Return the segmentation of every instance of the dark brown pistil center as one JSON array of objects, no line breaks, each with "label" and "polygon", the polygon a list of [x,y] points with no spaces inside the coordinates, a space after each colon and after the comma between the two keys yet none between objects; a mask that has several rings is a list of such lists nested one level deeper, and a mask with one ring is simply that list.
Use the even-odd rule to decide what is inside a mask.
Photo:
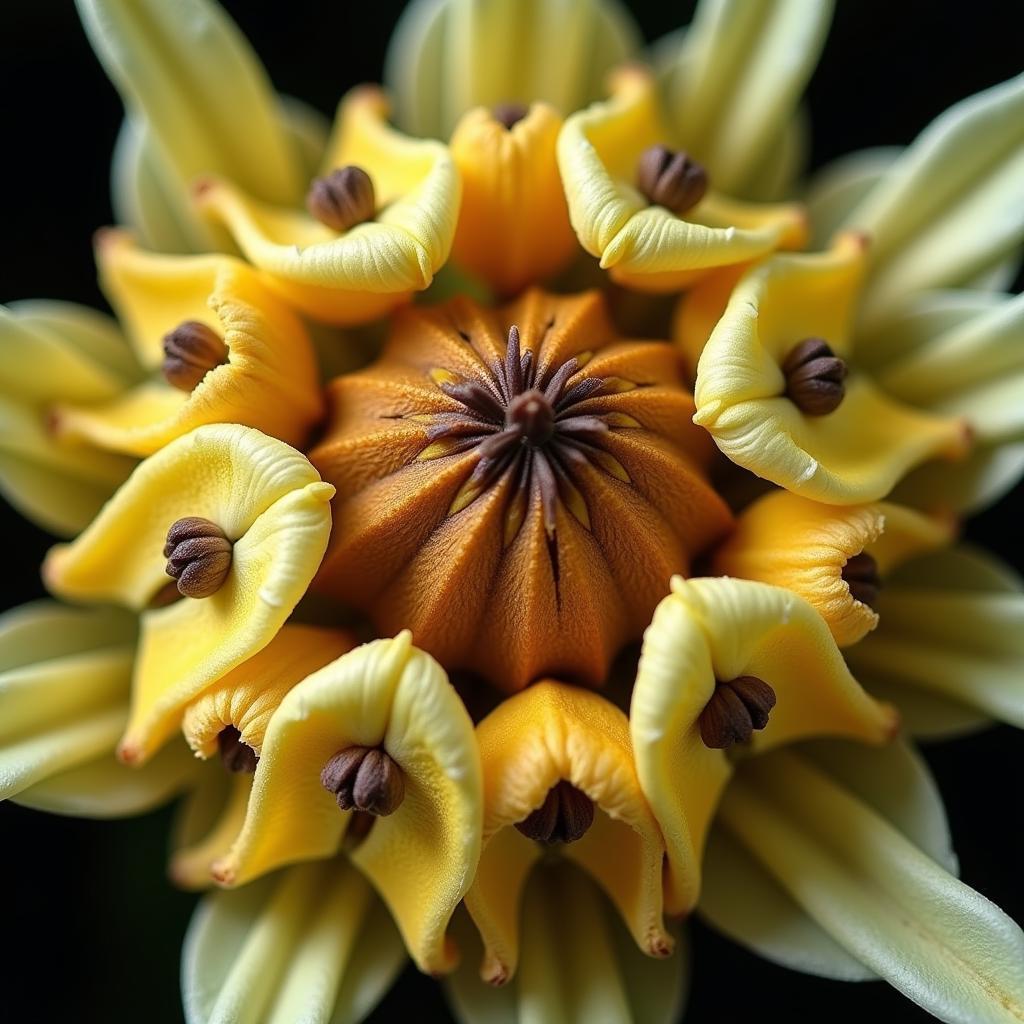
[{"label": "dark brown pistil center", "polygon": [[241,741],[241,734],[235,726],[230,725],[223,728],[217,737],[218,750],[224,767],[231,773],[254,773],[258,761],[258,756],[252,748]]},{"label": "dark brown pistil center", "polygon": [[200,383],[209,371],[228,362],[229,350],[219,334],[207,325],[197,321],[185,321],[163,337],[164,358],[161,369],[164,377],[170,385],[189,393]]},{"label": "dark brown pistil center", "polygon": [[735,744],[749,742],[754,730],[761,730],[767,725],[771,711],[777,701],[775,691],[769,684],[755,676],[741,676],[729,681],[718,681],[711,698],[699,716],[699,726],[702,740],[707,747],[715,749],[727,749]]},{"label": "dark brown pistil center", "polygon": [[882,585],[877,562],[874,557],[866,552],[862,552],[848,559],[842,570],[842,578],[847,583],[851,596],[856,600],[874,609]]},{"label": "dark brown pistil center", "polygon": [[220,527],[207,518],[191,516],[174,521],[168,532],[163,554],[167,558],[166,573],[177,581],[177,588],[183,596],[194,598],[206,598],[217,592],[226,580],[232,563],[233,545]]},{"label": "dark brown pistil center", "polygon": [[335,231],[344,232],[374,218],[376,211],[376,197],[373,183],[369,175],[361,167],[350,165],[333,170],[329,175],[314,180],[307,194],[306,206],[311,216]]},{"label": "dark brown pistil center", "polygon": [[528,442],[536,447],[540,447],[550,440],[555,431],[555,412],[548,398],[540,390],[530,389],[512,398],[508,405],[506,413],[506,425],[517,427]]},{"label": "dark brown pistil center", "polygon": [[569,843],[579,840],[588,831],[594,820],[594,806],[592,800],[569,782],[561,780],[549,790],[542,805],[515,825],[516,829],[529,838],[544,844]]},{"label": "dark brown pistil center", "polygon": [[682,151],[675,151],[662,145],[652,145],[643,151],[637,163],[636,184],[639,190],[651,204],[664,207],[677,215],[681,215],[694,207],[703,199],[708,187],[708,177],[704,168]]},{"label": "dark brown pistil center", "polygon": [[402,770],[384,750],[378,747],[353,746],[338,751],[326,764],[321,773],[321,784],[335,796],[339,807],[346,811],[355,810],[378,816],[386,816],[396,811],[404,799],[405,785]]},{"label": "dark brown pistil center", "polygon": [[800,342],[790,350],[782,364],[781,368],[786,380],[786,395],[805,415],[820,416],[833,412],[841,403],[845,394],[844,381],[848,371],[845,361],[836,356],[826,341],[818,337],[809,337]]}]

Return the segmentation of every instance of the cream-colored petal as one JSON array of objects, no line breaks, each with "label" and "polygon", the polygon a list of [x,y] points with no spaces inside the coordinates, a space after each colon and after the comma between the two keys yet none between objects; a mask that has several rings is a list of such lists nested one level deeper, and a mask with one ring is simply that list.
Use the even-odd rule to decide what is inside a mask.
[{"label": "cream-colored petal", "polygon": [[[789,968],[839,980],[863,980],[876,977],[808,916],[760,862],[723,826],[714,828],[709,838],[699,912],[716,928],[763,957]],[[812,761],[878,812],[952,874],[957,874],[957,860],[951,849],[949,831],[938,789],[923,759],[906,744],[897,742],[880,749],[846,742],[822,741],[800,747]],[[740,777],[757,770],[756,764],[743,769]]]},{"label": "cream-colored petal", "polygon": [[952,522],[930,519],[910,509],[885,502],[868,505],[827,506],[784,491],[775,491],[755,501],[738,517],[736,529],[712,557],[713,573],[755,580],[790,589],[807,601],[824,619],[840,648],[856,642],[878,625],[878,615],[874,608],[854,598],[842,574],[847,560],[865,551],[875,558],[882,578],[913,555],[947,544],[952,535]]},{"label": "cream-colored petal", "polygon": [[784,244],[797,244],[804,230],[802,210],[794,206],[751,206],[710,193],[683,220],[661,207],[652,207],[633,185],[637,161],[647,146],[665,142],[669,136],[658,106],[654,80],[648,72],[632,66],[617,73],[612,80],[612,98],[570,116],[559,135],[558,156],[571,221],[582,246],[625,283],[646,290],[677,290],[692,279],[693,272],[755,259]]},{"label": "cream-colored petal", "polygon": [[324,553],[330,528],[329,500],[334,493],[299,452],[250,428],[234,425],[204,426],[174,441],[145,461],[76,542],[51,549],[43,568],[46,581],[54,592],[83,601],[113,601],[141,610],[167,582],[163,547],[169,527],[182,516],[199,515],[217,524],[234,543],[231,569],[222,587],[209,598],[184,600],[143,613],[140,646],[134,675],[132,718],[120,750],[126,761],[142,762],[176,729],[186,705],[217,679],[264,647],[273,638],[303,594]]},{"label": "cream-colored petal", "polygon": [[846,736],[874,744],[889,739],[899,724],[894,709],[874,702],[851,676],[822,618],[793,592],[761,583],[723,578],[672,580],[672,594],[661,602],[645,635],[630,711],[630,730],[639,783],[660,825],[667,849],[666,905],[671,913],[685,913],[697,902],[703,846],[718,800],[733,770],[725,750],[707,748],[700,735],[699,717],[715,691],[716,681],[729,681],[748,674],[770,684],[778,698],[765,728],[751,737],[750,750],[755,753],[814,736]]},{"label": "cream-colored petal", "polygon": [[865,252],[865,240],[858,236],[843,236],[827,254],[777,255],[748,273],[735,289],[724,314],[704,348],[697,366],[695,422],[708,429],[723,452],[737,464],[802,496],[833,504],[855,504],[884,497],[907,471],[932,456],[962,457],[969,442],[964,423],[956,418],[927,414],[889,399],[864,374],[851,373],[841,405],[826,416],[807,416],[784,395],[785,380],[780,366],[793,347],[808,337],[823,337],[837,354],[846,355]]},{"label": "cream-colored petal", "polygon": [[501,703],[477,727],[484,774],[484,846],[476,878],[465,902],[482,936],[486,951],[480,975],[491,984],[504,984],[515,972],[521,947],[519,916],[523,887],[531,867],[541,854],[541,847],[512,827],[542,805],[550,788],[563,779],[588,796],[595,805],[594,823],[583,837],[563,848],[564,856],[583,868],[609,896],[642,951],[654,956],[668,956],[672,944],[662,922],[661,868],[664,851],[661,835],[642,794],[634,768],[627,720],[620,710],[598,694],[552,681],[541,681]]},{"label": "cream-colored petal", "polygon": [[394,813],[376,820],[370,832],[351,855],[391,909],[413,959],[423,970],[440,971],[453,966],[453,952],[444,941],[448,919],[471,881],[479,852],[481,807],[479,761],[471,723],[461,701],[435,660],[412,647],[408,632],[396,638],[363,645],[316,672],[290,691],[268,724],[244,827],[230,853],[215,866],[215,875],[223,884],[238,885],[282,864],[334,854],[345,832],[352,813],[340,811],[320,780],[321,769],[336,752],[351,746],[382,746],[403,772],[405,798]]},{"label": "cream-colored petal", "polygon": [[877,605],[882,619],[879,629],[849,651],[849,662],[866,687],[873,690],[875,682],[931,692],[991,717],[1024,728],[1024,682],[1018,668],[1024,655],[1024,585],[1016,575],[990,557],[964,547],[924,556],[906,565],[889,579]]},{"label": "cream-colored petal", "polygon": [[295,866],[238,891],[212,894],[203,899],[192,918],[182,951],[182,983],[185,1017],[188,1024],[293,1024],[297,1021],[321,1021],[325,1024],[355,1024],[374,1008],[395,979],[406,959],[401,940],[385,909],[361,875],[341,858],[316,864]]},{"label": "cream-colored petal", "polygon": [[562,861],[543,862],[531,875],[523,899],[523,955],[520,970],[508,985],[497,988],[482,981],[475,969],[483,950],[469,918],[460,912],[453,921],[453,935],[468,954],[445,982],[446,992],[457,1019],[464,1024],[557,1024],[594,1020],[615,1024],[674,1024],[679,1020],[689,984],[688,957],[679,925],[670,927],[678,949],[671,958],[660,960],[642,955],[601,891],[581,871]]},{"label": "cream-colored petal", "polygon": [[673,76],[670,103],[673,130],[684,148],[707,165],[716,188],[741,196],[751,186],[754,173],[794,116],[797,103],[819,57],[832,16],[832,2],[806,4],[805,0],[785,0],[773,3],[751,3],[747,0],[707,0],[699,5],[693,23],[682,41],[679,72]]},{"label": "cream-colored petal", "polygon": [[372,177],[379,212],[375,218],[340,234],[297,208],[259,202],[227,180],[211,178],[201,183],[195,198],[206,215],[226,226],[245,255],[291,303],[318,319],[341,324],[359,323],[373,318],[407,298],[410,292],[426,288],[448,257],[456,227],[460,196],[459,177],[447,148],[436,141],[412,139],[401,135],[387,124],[388,103],[379,89],[366,86],[354,90],[341,102],[335,132],[324,161],[324,173],[346,164],[359,166]]},{"label": "cream-colored petal", "polygon": [[794,753],[780,752],[753,764],[730,788],[721,806],[721,821],[819,925],[850,954],[940,1019],[962,1024],[1024,1020],[1024,934],[1004,913],[954,877],[859,798]]}]

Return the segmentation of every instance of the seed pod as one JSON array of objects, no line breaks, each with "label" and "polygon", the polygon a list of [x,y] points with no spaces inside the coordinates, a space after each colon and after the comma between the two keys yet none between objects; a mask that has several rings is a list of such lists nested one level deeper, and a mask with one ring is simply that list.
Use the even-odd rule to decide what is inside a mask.
[{"label": "seed pod", "polygon": [[703,199],[708,187],[708,177],[704,168],[682,151],[675,151],[661,145],[653,145],[644,150],[638,161],[636,176],[637,187],[650,203],[664,207],[677,215],[681,215],[694,207]]},{"label": "seed pod", "polygon": [[229,351],[223,340],[212,328],[198,321],[185,321],[163,337],[164,358],[161,370],[168,383],[181,390],[191,392],[203,379],[209,371],[228,361]]},{"label": "seed pod", "polygon": [[377,816],[386,816],[398,809],[404,799],[405,785],[401,769],[385,751],[379,748],[353,746],[337,752],[327,763],[321,773],[321,781],[325,789],[334,794],[341,809],[362,811]]},{"label": "seed pod", "polygon": [[219,526],[207,519],[200,517],[185,517],[176,521],[169,530],[163,554],[168,558],[165,572],[177,581],[178,590],[183,596],[195,598],[209,597],[220,589],[227,577],[232,562],[233,546]]},{"label": "seed pod", "polygon": [[699,726],[702,740],[707,747],[714,749],[726,749],[738,743],[748,742],[754,730],[761,730],[767,725],[770,713],[776,702],[775,691],[769,684],[754,676],[742,676],[732,680],[717,682],[713,695],[699,716]]},{"label": "seed pod", "polygon": [[823,338],[810,337],[797,344],[786,357],[781,368],[786,380],[786,395],[805,415],[820,416],[833,412],[841,403],[845,394],[844,380],[847,374],[846,362],[837,356]]},{"label": "seed pod", "polygon": [[571,843],[581,838],[588,831],[594,820],[594,806],[592,800],[585,794],[565,780],[561,780],[549,790],[542,805],[515,826],[517,830],[529,838],[544,844]]},{"label": "seed pod", "polygon": [[332,171],[328,176],[314,180],[307,194],[306,207],[310,214],[328,227],[338,232],[345,232],[359,224],[373,219],[376,211],[376,201],[373,181],[361,167],[350,165]]}]

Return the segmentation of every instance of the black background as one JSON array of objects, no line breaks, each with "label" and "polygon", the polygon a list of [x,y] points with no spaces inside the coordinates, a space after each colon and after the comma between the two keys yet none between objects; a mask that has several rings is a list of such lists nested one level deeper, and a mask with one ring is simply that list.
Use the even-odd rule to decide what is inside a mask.
[{"label": "black background", "polygon": [[[0,956],[0,1017],[13,1021],[179,1022],[178,964],[180,943],[194,900],[171,889],[162,876],[170,814],[165,810],[128,822],[96,823],[46,816],[7,804],[0,806],[0,875],[3,941]],[[0,301],[34,297],[63,298],[102,306],[91,260],[91,233],[109,220],[108,166],[121,106],[86,44],[70,0],[8,0],[0,12],[3,154],[0,158]],[[917,0],[841,0],[823,59],[809,89],[816,166],[853,148],[908,142],[929,119],[958,99],[1022,70],[1021,23],[1008,20],[1017,5],[1004,0],[940,3]],[[378,79],[386,42],[402,4],[396,0],[362,4],[308,0],[261,4],[230,0],[225,4],[253,42],[280,90],[305,99],[329,115],[343,91],[358,81]],[[1024,921],[1020,866],[1024,861],[1020,765],[1024,739],[1003,727],[926,751],[943,791],[965,880]],[[883,984],[842,985],[783,971],[739,949],[697,922],[692,930],[694,952],[689,1024],[739,1021],[758,1011],[817,1015],[834,1022],[861,1021],[868,1015],[891,1023],[931,1020]],[[42,595],[37,565],[51,540],[2,507],[3,607]],[[438,986],[410,971],[371,1019],[391,1022],[414,1009],[417,1020],[447,1019]],[[970,523],[966,532],[1020,567],[1018,540],[1023,491]],[[632,2],[649,40],[689,19],[693,3]]]}]

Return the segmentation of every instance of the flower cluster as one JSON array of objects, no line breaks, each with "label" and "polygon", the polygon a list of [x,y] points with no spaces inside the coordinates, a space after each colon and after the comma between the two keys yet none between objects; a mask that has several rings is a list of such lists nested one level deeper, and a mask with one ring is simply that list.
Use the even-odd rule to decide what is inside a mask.
[{"label": "flower cluster", "polygon": [[1023,727],[1024,584],[989,556],[955,542],[961,518],[995,501],[1024,474],[1024,299],[1006,292],[1024,244],[1024,76],[957,104],[903,150],[854,154],[802,183],[806,128],[800,97],[827,33],[830,4],[701,2],[692,26],[643,57],[630,15],[613,0],[523,6],[512,0],[412,0],[386,60],[390,94],[368,85],[347,93],[330,132],[308,108],[278,98],[242,36],[212,0],[77,0],[87,33],[126,104],[114,170],[117,225],[97,235],[96,265],[114,317],[62,302],[12,303],[0,321],[0,489],[23,514],[60,536],[41,568],[51,599],[0,618],[0,798],[59,813],[113,817],[180,800],[170,875],[182,888],[205,891],[184,946],[183,987],[188,1022],[361,1020],[408,959],[443,982],[459,1020],[676,1021],[686,994],[683,921],[692,911],[776,963],[839,980],[881,976],[944,1021],[1024,1021],[1024,933],[958,878],[940,800],[911,739],[972,729],[995,718]]}]

